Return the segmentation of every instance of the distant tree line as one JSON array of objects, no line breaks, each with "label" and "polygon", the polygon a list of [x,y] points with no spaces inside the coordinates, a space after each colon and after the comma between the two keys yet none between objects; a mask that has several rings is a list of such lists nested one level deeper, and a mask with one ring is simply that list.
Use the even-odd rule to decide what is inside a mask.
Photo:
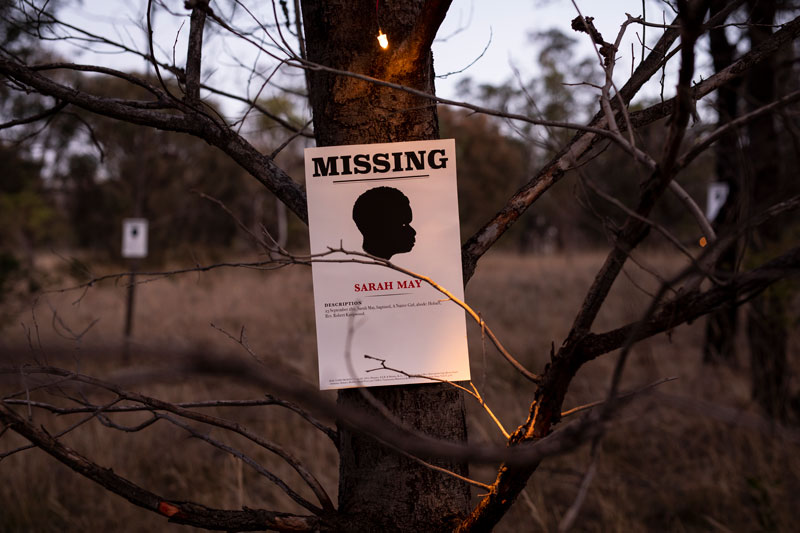
[{"label": "distant tree line", "polygon": [[[195,137],[120,122],[79,110],[54,115],[47,127],[0,139],[0,155],[8,178],[1,183],[0,246],[8,261],[32,264],[33,250],[44,247],[79,249],[105,261],[119,259],[122,218],[137,216],[149,219],[151,262],[216,249],[226,249],[244,243],[235,219],[200,196],[199,192],[219,200],[257,233],[262,225],[274,235],[285,225],[286,239],[297,250],[305,247],[307,240],[305,225],[279,208],[270,194],[251,183],[246,173],[229,158]],[[543,136],[530,125],[516,126],[495,117],[442,108],[439,118],[442,136],[457,138],[460,212],[463,239],[475,232],[500,202],[514,193],[527,179],[531,171],[555,155],[560,144],[569,141],[569,130],[554,130]],[[574,58],[576,39],[554,30],[534,35],[533,40],[542,49],[537,59],[541,74],[526,81],[510,79],[496,86],[466,81],[460,88],[464,98],[478,99],[498,108],[560,122],[587,116],[594,103],[589,94],[582,99],[580,88],[565,86],[568,81],[602,76],[595,60]],[[537,205],[536,213],[514,227],[500,245],[522,252],[540,252],[605,244],[608,238],[605,221],[619,216],[619,211],[585,187],[562,183]],[[606,150],[581,168],[587,176],[616,175],[608,184],[612,195],[632,201],[628,182],[637,178],[636,164],[619,150]],[[262,115],[246,124],[255,143],[274,144],[271,130],[288,122],[301,130],[306,119],[291,100],[281,95],[258,103],[277,118],[272,120]],[[146,98],[146,91],[119,79],[104,80],[82,79],[83,89],[98,96],[114,95],[134,99]],[[668,198],[654,216],[668,220],[685,219],[686,239],[695,239],[694,222],[676,198]],[[48,111],[45,100],[14,97],[3,113],[14,117]],[[302,183],[302,151],[295,146],[277,156]],[[705,163],[689,170],[700,177],[691,180],[693,196],[702,197],[711,162],[708,156]],[[645,145],[658,145],[662,122],[639,131]],[[142,78],[157,83],[153,76]]]}]

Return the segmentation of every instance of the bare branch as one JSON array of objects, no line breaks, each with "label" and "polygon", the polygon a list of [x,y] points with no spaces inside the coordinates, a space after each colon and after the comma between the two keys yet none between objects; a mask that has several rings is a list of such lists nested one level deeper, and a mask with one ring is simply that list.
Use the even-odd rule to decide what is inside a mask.
[{"label": "bare branch", "polygon": [[338,445],[338,431],[323,424],[307,411],[295,403],[280,399],[272,395],[268,394],[266,396],[268,400],[269,404],[278,405],[288,409],[296,413],[329,437],[333,443]]},{"label": "bare branch", "polygon": [[[529,181],[509,199],[504,208],[463,244],[462,249],[463,272],[465,283],[471,278],[479,259],[518,219],[524,211],[555,183],[569,170],[574,161],[578,161],[586,154],[598,137],[591,132],[581,131]],[[633,75],[619,92],[625,104],[629,102],[642,86],[659,68],[663,59],[678,35],[677,30],[667,30],[645,60],[640,63]],[[604,125],[604,115],[598,114],[589,123],[596,126]]]},{"label": "bare branch", "polygon": [[689,7],[685,5],[681,15],[682,60],[677,89],[678,97],[675,101],[675,107],[668,136],[659,166],[646,183],[642,187],[642,191],[636,211],[637,217],[631,216],[626,220],[613,248],[594,280],[574,321],[561,352],[569,353],[571,344],[588,332],[630,252],[646,237],[650,226],[639,218],[647,216],[674,176],[677,153],[694,106],[690,93],[691,80],[694,70],[694,43],[699,36],[700,26],[705,9],[693,8],[694,12],[688,13]]},{"label": "bare branch", "polygon": [[796,427],[786,426],[773,419],[769,419],[737,407],[732,407],[694,398],[685,397],[663,392],[657,391],[653,393],[655,400],[661,405],[686,412],[693,411],[709,419],[718,421],[733,427],[740,427],[763,434],[772,440],[777,437],[795,444],[800,444],[800,431]]},{"label": "bare branch", "polygon": [[[284,481],[250,457],[238,450],[194,429],[189,425],[179,420],[168,415],[160,415],[160,417],[181,428],[189,433],[194,437],[230,454],[247,464],[257,472],[273,483],[286,493],[293,501],[317,515],[323,514],[323,510],[315,506],[289,487]],[[333,509],[332,505],[326,510],[330,511]]]},{"label": "bare branch", "polygon": [[[510,198],[504,208],[462,245],[462,260],[465,283],[470,279],[480,258],[518,219],[524,211],[540,197],[570,169],[573,161],[580,161],[599,138],[592,131],[585,130],[580,132],[525,185]],[[691,89],[692,98],[696,100],[702,98],[736,77],[740,76],[755,64],[759,63],[800,35],[800,16],[787,23],[755,49],[748,52],[729,67],[700,82]],[[675,19],[648,56],[637,68],[633,75],[618,93],[625,103],[629,102],[647,80],[659,69],[678,33],[675,27]],[[646,125],[669,115],[675,102],[671,99],[644,110],[630,113],[631,124],[635,127]],[[710,27],[724,20],[732,9],[742,4],[743,0],[737,0],[709,19],[704,27]],[[589,123],[595,126],[604,124],[604,116],[599,114]],[[616,98],[611,105],[617,104]]]},{"label": "bare branch", "polygon": [[[477,400],[486,411],[492,420],[498,427],[505,438],[509,440],[510,436],[507,431],[491,409],[485,402],[477,387],[470,381],[471,390],[455,382],[421,374],[414,374],[398,369],[386,365],[386,360],[366,354],[364,354],[364,358],[377,361],[381,364],[380,369],[387,370],[401,374],[411,378],[421,378],[428,379],[434,382],[444,383],[460,390],[468,394]],[[379,410],[389,418],[396,418],[388,412],[376,405],[368,398]],[[367,389],[361,389],[365,394]],[[370,369],[365,372],[370,372]]]},{"label": "bare branch", "polygon": [[155,58],[152,22],[151,14],[152,8],[152,0],[148,0],[146,11],[146,19],[148,36],[149,56],[150,61],[154,68],[155,73],[164,91],[172,100],[178,100],[170,91],[162,77],[158,63]]},{"label": "bare branch", "polygon": [[[688,193],[674,178],[669,184],[669,188],[685,205],[697,222],[709,242],[714,242],[716,239],[716,233],[702,210]],[[680,166],[680,162],[677,164]]]},{"label": "bare branch", "polygon": [[112,429],[115,429],[123,432],[132,433],[141,431],[152,425],[163,417],[157,414],[153,414],[152,416],[139,424],[132,426],[128,426],[116,423],[106,416],[98,413],[97,417],[101,424]]},{"label": "bare branch", "polygon": [[317,517],[248,509],[233,511],[213,509],[190,502],[171,502],[133,483],[109,469],[103,468],[89,460],[74,450],[65,446],[46,432],[37,428],[0,403],[0,420],[14,431],[29,440],[33,444],[73,470],[138,506],[167,517],[169,521],[211,529],[220,529],[244,531],[263,529],[278,531],[316,531],[321,523]]},{"label": "bare branch", "polygon": [[585,335],[577,350],[582,360],[589,360],[623,346],[627,339],[638,341],[671,329],[685,322],[694,320],[725,304],[737,305],[752,298],[776,281],[800,274],[800,248],[794,248],[781,256],[752,271],[738,276],[702,294],[691,293],[683,295],[668,303],[644,323],[636,322],[605,333]]},{"label": "bare branch", "polygon": [[308,120],[302,128],[302,129],[294,133],[290,136],[270,153],[270,159],[275,159],[280,152],[290,144],[297,138],[304,135],[304,133],[311,124],[313,120]]},{"label": "bare branch", "polygon": [[[192,411],[174,404],[136,393],[124,390],[113,384],[78,374],[64,372],[59,369],[52,369],[52,373],[65,376],[70,379],[79,381],[114,392],[118,397],[140,403],[152,409],[167,411],[188,419],[224,429],[240,435],[261,447],[275,454],[282,459],[296,471],[317,497],[325,510],[329,510],[334,507],[322,486],[300,461],[284,448],[257,435],[246,428],[235,422]],[[25,373],[31,373],[29,369],[25,368]],[[285,490],[289,487],[280,486]]]},{"label": "bare branch", "polygon": [[200,93],[200,87],[202,54],[203,32],[206,17],[205,13],[208,6],[208,0],[190,0],[185,3],[185,7],[192,9],[190,20],[190,28],[186,66],[186,98],[190,101],[195,101],[199,99]]},{"label": "bare branch", "polygon": [[286,129],[306,138],[314,138],[313,132],[308,129],[308,123],[300,129],[283,118],[271,112],[256,101],[240,96],[209,86],[205,84],[200,84],[201,88],[215,94],[241,102],[258,111],[262,114]]},{"label": "bare branch", "polygon": [[605,192],[592,180],[582,176],[582,182],[586,184],[590,189],[602,199],[622,210],[626,215],[636,218],[641,221],[648,224],[659,232],[677,248],[682,253],[691,260],[694,261],[694,257],[691,253],[668,229],[646,217],[640,215],[613,196]]},{"label": "bare branch", "polygon": [[468,484],[487,490],[492,490],[491,486],[485,483],[463,476],[445,468],[433,464],[406,452],[401,451],[400,453],[404,456],[409,458],[421,464],[427,468],[434,470],[455,478]]},{"label": "bare branch", "polygon": [[[624,345],[630,346],[637,341],[707,313],[729,301],[733,295],[740,295],[738,303],[754,296],[776,281],[800,273],[800,247],[796,247],[778,258],[748,273],[738,277],[727,285],[714,288],[701,295],[691,294],[679,298],[663,307],[651,317],[646,315],[645,320],[602,335],[588,334],[574,349],[569,357],[556,357],[552,362],[537,392],[537,398],[550,400],[543,392],[555,395],[556,405],[560,405],[564,397],[557,394],[565,389],[564,380],[568,380],[585,361]],[[474,531],[498,520],[506,503],[513,500],[524,487],[536,466],[535,462],[517,467],[506,465],[500,469],[493,492],[483,499],[468,518],[460,525],[458,531]],[[522,442],[531,438],[541,438],[548,433],[532,423],[537,420],[548,422],[548,430],[555,417],[544,409],[548,407],[540,400],[532,405],[530,419],[512,437],[512,442]],[[608,407],[600,418],[610,416],[612,409]],[[596,435],[602,434],[602,422],[596,429]],[[613,397],[617,398],[615,391],[612,387]]]},{"label": "bare branch", "polygon": [[678,160],[678,166],[684,167],[691,163],[695,158],[701,154],[712,144],[731,131],[735,130],[762,115],[781,108],[800,99],[800,91],[794,91],[788,95],[728,122],[718,128],[703,138],[697,140],[683,156]]},{"label": "bare branch", "polygon": [[[197,408],[242,407],[253,407],[277,405],[289,409],[308,421],[312,425],[325,434],[336,444],[338,437],[336,431],[322,423],[298,405],[267,394],[264,399],[254,400],[214,400],[183,402],[174,403],[175,406],[188,409]],[[57,415],[67,415],[92,412],[97,407],[93,406],[73,407],[61,407],[48,403],[29,400],[5,398],[4,402],[10,405],[22,405],[45,410]],[[103,413],[122,413],[152,411],[151,407],[144,405],[125,405],[105,408]]]},{"label": "bare branch", "polygon": [[564,515],[558,526],[558,533],[569,531],[573,526],[577,518],[579,512],[584,502],[590,486],[593,480],[597,470],[596,462],[596,458],[593,456],[591,463],[582,480],[577,494],[572,504]]},{"label": "bare branch", "polygon": [[[676,377],[667,377],[644,386],[632,391],[620,394],[616,399],[617,401],[632,398],[657,387],[662,384],[679,379]],[[572,408],[562,412],[561,415],[562,418],[573,415],[604,404],[606,400],[600,400]]]},{"label": "bare branch", "polygon": [[169,114],[141,108],[117,100],[98,97],[67,87],[37,73],[32,69],[15,62],[0,59],[0,72],[43,93],[75,105],[91,112],[132,123],[154,127],[158,129],[192,134],[221,149],[242,167],[277,196],[303,221],[307,222],[307,208],[305,194],[301,187],[270,159],[262,154],[243,138],[210,116],[174,100],[174,106],[181,110],[183,114]]},{"label": "bare branch", "polygon": [[[693,86],[691,90],[693,99],[698,100],[717,90],[722,86],[743,75],[753,66],[762,62],[784,46],[800,36],[800,16],[783,25],[777,31],[755,48],[750,50],[729,66]],[[635,128],[636,127],[651,123],[669,115],[674,105],[674,98],[640,111],[631,112],[631,120]]]},{"label": "bare branch", "polygon": [[6,123],[0,124],[0,130],[6,129],[25,124],[29,124],[52,116],[56,114],[69,104],[67,102],[59,101],[53,107],[31,116],[19,119],[12,120]]},{"label": "bare branch", "polygon": [[200,191],[194,190],[192,191],[201,198],[202,198],[216,205],[226,213],[230,218],[234,220],[239,228],[250,236],[257,245],[259,246],[268,254],[272,251],[272,247],[259,236],[257,235],[246,225],[221,201]]},{"label": "bare branch", "polygon": [[[545,457],[566,452],[573,449],[599,433],[596,421],[584,420],[570,425],[537,442],[509,447],[491,446],[475,447],[447,440],[438,440],[419,433],[412,435],[397,431],[397,427],[387,423],[381,418],[357,410],[336,405],[316,389],[288,376],[256,365],[222,359],[196,357],[185,370],[222,377],[230,377],[267,387],[284,397],[300,402],[322,415],[332,418],[356,431],[370,436],[397,451],[401,451],[423,458],[437,458],[473,461],[483,463],[496,464],[501,461],[514,466],[535,464]],[[127,399],[147,404],[151,409],[167,411],[183,417],[237,432],[229,427],[237,424],[228,421],[177,408],[175,405],[135,393],[124,391],[114,385],[92,377],[55,367],[25,366],[26,374],[43,374],[66,377],[71,380],[107,389]],[[0,374],[16,374],[20,369],[12,367],[0,367]]]}]

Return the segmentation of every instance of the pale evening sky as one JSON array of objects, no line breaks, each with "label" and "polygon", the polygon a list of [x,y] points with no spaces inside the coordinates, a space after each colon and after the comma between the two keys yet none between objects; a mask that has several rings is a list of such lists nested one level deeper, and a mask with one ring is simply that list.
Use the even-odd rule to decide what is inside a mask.
[{"label": "pale evening sky", "polygon": [[[438,75],[461,70],[475,61],[466,71],[437,80],[437,93],[442,97],[459,99],[456,88],[459,81],[467,77],[483,82],[498,84],[513,79],[512,63],[526,77],[534,73],[538,50],[528,39],[530,32],[556,28],[578,39],[580,44],[576,57],[594,57],[595,52],[587,36],[570,30],[570,21],[578,14],[571,0],[454,0],[434,46],[435,67]],[[84,0],[79,4],[62,12],[63,18],[76,25],[125,43],[140,50],[145,50],[143,19],[147,3],[100,0]],[[244,77],[235,62],[252,65],[258,55],[255,47],[243,46],[238,39],[217,39],[208,39],[203,73],[209,83],[234,93],[255,95],[262,84]],[[642,12],[643,0],[577,0],[577,5],[585,16],[595,17],[594,23],[607,41],[613,41],[626,17],[625,12],[638,17]],[[153,20],[160,59],[171,62],[173,53],[178,64],[182,65],[188,26],[188,15],[183,17],[184,25],[179,31],[179,19],[157,12]],[[79,62],[101,64],[123,69],[144,69],[144,61],[115,54],[97,55],[61,42],[59,52]],[[621,84],[630,72],[631,52],[637,63],[641,57],[641,26],[634,24],[628,27],[620,52],[615,79]],[[669,21],[675,16],[669,6],[660,0],[646,0],[647,19],[654,22]],[[286,70],[277,79],[281,84],[299,87],[302,83],[298,71]],[[256,4],[260,10],[256,15],[266,22],[272,22],[272,4],[266,0]],[[646,39],[648,44],[653,44],[662,30],[647,27]],[[189,13],[176,1],[175,12],[182,15]]]}]

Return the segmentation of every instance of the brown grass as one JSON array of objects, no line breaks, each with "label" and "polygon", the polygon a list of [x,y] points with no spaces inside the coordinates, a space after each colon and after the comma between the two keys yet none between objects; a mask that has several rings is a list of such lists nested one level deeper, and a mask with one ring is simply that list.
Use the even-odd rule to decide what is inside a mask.
[{"label": "brown grass", "polygon": [[[760,420],[750,402],[744,348],[739,370],[702,367],[701,362],[702,325],[701,321],[637,345],[627,367],[623,388],[632,389],[671,375],[679,379],[660,386],[657,394],[642,395],[621,412],[599,447],[596,475],[574,529],[582,531],[793,531],[795,522],[793,512],[800,502],[798,441],[753,425]],[[249,345],[262,360],[316,383],[315,343],[310,270],[296,267],[276,272],[223,270],[142,284],[137,288],[134,364],[123,368],[120,358],[125,292],[123,284],[105,283],[91,289],[76,303],[81,292],[45,294],[33,308],[24,309],[0,331],[5,361],[44,360],[123,384],[126,388],[170,400],[257,398],[262,391],[225,378],[179,376],[169,373],[174,354],[211,352],[233,358],[250,357],[210,323],[237,336],[244,326]],[[262,507],[298,512],[300,508],[245,465],[162,421],[139,433],[124,434],[91,421],[62,440],[99,463],[173,500],[195,500],[217,508]],[[584,253],[540,258],[497,254],[486,257],[468,288],[467,299],[525,365],[538,372],[548,360],[551,342],[558,347],[603,256]],[[180,529],[87,481],[38,450],[28,450],[0,461],[0,531],[176,531]],[[545,462],[497,531],[554,530],[574,499],[589,462],[589,446]],[[309,466],[335,498],[337,459],[333,445],[324,436],[279,407],[215,410],[291,449]],[[482,347],[479,328],[469,325],[472,378],[509,431],[525,420],[534,389],[488,346]],[[648,297],[627,278],[621,278],[595,328],[598,332],[635,319],[648,303]],[[604,398],[616,356],[610,354],[588,364],[576,377],[565,402],[567,408]],[[470,404],[469,419],[473,441],[501,443],[503,438],[477,405]],[[237,438],[226,441],[244,450],[298,487],[298,480],[289,467]],[[642,261],[673,273],[681,267],[680,259],[654,253],[642,255]],[[34,418],[54,432],[78,420],[74,417],[51,417],[37,411]],[[657,284],[633,264],[627,270],[637,284],[653,291]],[[40,393],[39,400],[65,403],[60,395],[80,393],[73,385],[58,392]],[[494,479],[493,468],[473,465],[472,476],[488,483]],[[23,444],[24,440],[7,432],[0,440],[2,452]],[[69,339],[64,325],[77,333],[99,317],[100,321],[77,342]],[[23,388],[17,377],[0,380],[4,393]],[[131,425],[145,418],[142,413],[114,418]],[[791,346],[796,359],[798,340],[795,332]],[[53,279],[54,286],[66,286],[72,281]]]}]

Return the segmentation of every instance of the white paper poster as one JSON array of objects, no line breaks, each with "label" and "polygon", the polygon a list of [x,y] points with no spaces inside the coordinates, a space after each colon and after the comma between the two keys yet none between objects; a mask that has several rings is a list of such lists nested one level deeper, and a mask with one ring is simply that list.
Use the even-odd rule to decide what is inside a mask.
[{"label": "white paper poster", "polygon": [[147,256],[148,252],[148,220],[141,218],[128,218],[123,220],[122,257],[129,258],[143,258]]},{"label": "white paper poster", "polygon": [[[311,254],[319,254],[338,249],[378,256],[418,274],[428,276],[463,301],[463,295],[456,183],[455,141],[443,140],[314,148],[305,150],[305,170],[309,212]],[[320,259],[344,262],[316,262],[312,264],[319,363],[320,389],[433,382],[422,375],[455,382],[470,379],[464,310],[428,284],[403,273],[380,266],[353,263],[370,259],[337,252]]]},{"label": "white paper poster", "polygon": [[708,185],[706,216],[710,223],[714,221],[725,203],[729,194],[729,185],[724,182],[713,182]]}]

